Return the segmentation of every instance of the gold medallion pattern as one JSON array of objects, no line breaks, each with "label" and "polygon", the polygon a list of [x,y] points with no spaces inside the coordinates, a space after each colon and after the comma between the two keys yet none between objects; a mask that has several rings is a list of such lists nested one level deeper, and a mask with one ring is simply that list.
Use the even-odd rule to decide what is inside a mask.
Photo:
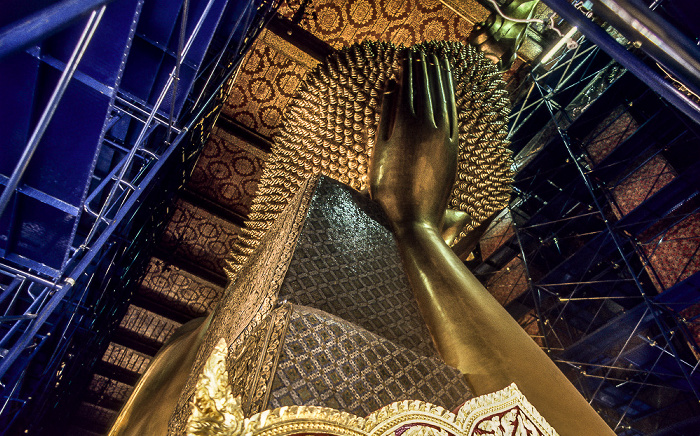
[{"label": "gold medallion pattern", "polygon": [[[306,14],[299,24],[302,28],[335,48],[339,48],[367,39],[387,41],[397,45],[411,45],[426,41],[438,39],[466,40],[474,24],[485,20],[490,11],[476,1],[445,0],[380,0],[376,1],[360,0],[313,0],[313,14]],[[300,1],[296,0],[283,5],[278,13],[290,20],[299,7]]]}]

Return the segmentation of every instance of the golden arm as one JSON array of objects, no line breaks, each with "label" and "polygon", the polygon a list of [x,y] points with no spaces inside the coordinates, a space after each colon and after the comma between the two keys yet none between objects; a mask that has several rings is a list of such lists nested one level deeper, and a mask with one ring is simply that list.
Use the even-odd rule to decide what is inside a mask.
[{"label": "golden arm", "polygon": [[169,422],[188,378],[204,336],[212,320],[212,315],[192,320],[180,327],[163,346],[154,357],[145,373],[141,376],[129,398],[122,408],[116,420],[108,432],[108,436],[124,436],[167,435]]},{"label": "golden arm", "polygon": [[449,192],[455,178],[458,141],[455,104],[449,63],[434,56],[428,62],[422,53],[408,52],[403,67],[401,85],[385,95],[375,149],[370,168],[370,195],[382,205],[392,223],[405,269],[422,314],[440,354],[447,363],[457,368],[464,374],[476,395],[486,394],[501,389],[514,382],[536,408],[562,436],[590,436],[613,435],[612,431],[542,350],[479,282],[446,244],[441,235]]}]

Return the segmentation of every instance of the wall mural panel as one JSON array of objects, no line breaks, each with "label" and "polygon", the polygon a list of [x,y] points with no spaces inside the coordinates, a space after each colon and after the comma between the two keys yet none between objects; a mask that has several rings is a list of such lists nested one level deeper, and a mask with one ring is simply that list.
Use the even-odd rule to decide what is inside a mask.
[{"label": "wall mural panel", "polygon": [[179,200],[176,204],[176,209],[162,237],[161,246],[175,255],[196,263],[214,272],[221,273],[224,258],[230,253],[240,228],[234,224],[209,212],[202,208],[183,200]]},{"label": "wall mural panel", "polygon": [[102,357],[102,361],[109,363],[140,374],[144,373],[151,361],[151,357],[119,344],[113,342],[108,345],[107,349]]},{"label": "wall mural panel", "polygon": [[153,257],[147,267],[146,273],[141,283],[139,294],[171,306],[182,312],[186,313],[192,317],[202,316],[211,311],[215,303],[221,296],[223,289],[199,277],[185,271],[160,259]]},{"label": "wall mural panel", "polygon": [[181,324],[177,322],[152,312],[130,304],[126,314],[118,326],[138,336],[144,337],[161,344],[165,342]]}]

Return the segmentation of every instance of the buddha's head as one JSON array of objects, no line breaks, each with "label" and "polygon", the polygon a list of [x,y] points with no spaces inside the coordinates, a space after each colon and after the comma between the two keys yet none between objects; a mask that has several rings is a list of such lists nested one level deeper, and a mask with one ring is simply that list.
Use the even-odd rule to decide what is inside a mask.
[{"label": "buddha's head", "polygon": [[[396,78],[405,48],[386,43],[365,42],[338,51],[308,73],[299,87],[296,96],[287,107],[281,127],[273,136],[273,149],[262,175],[246,226],[239,237],[229,262],[228,274],[233,278],[271,224],[306,179],[320,175],[335,179],[359,191],[367,190],[369,164],[371,160],[384,90],[390,79]],[[512,178],[511,153],[507,146],[507,118],[510,108],[504,81],[496,67],[477,50],[460,42],[426,42],[410,49],[446,56],[452,67],[460,133],[458,174],[450,196],[449,208],[469,214],[466,223],[454,239],[455,243],[508,203]]]}]

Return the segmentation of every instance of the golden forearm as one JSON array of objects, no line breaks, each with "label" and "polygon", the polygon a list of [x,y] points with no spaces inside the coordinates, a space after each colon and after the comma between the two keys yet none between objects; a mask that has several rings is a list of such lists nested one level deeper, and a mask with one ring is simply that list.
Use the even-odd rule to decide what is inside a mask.
[{"label": "golden forearm", "polygon": [[187,323],[179,328],[160,350],[151,363],[120,412],[108,435],[117,436],[166,435],[168,431],[168,425],[189,375],[205,333],[212,319],[211,315],[205,318],[198,318]]},{"label": "golden forearm", "polygon": [[562,436],[597,436],[614,434],[551,360],[507,312],[478,281],[444,242],[436,229],[428,224],[415,224],[395,229],[403,262],[423,316],[440,354],[446,362],[464,373],[475,394],[480,395],[495,391],[515,382],[528,399]]}]

